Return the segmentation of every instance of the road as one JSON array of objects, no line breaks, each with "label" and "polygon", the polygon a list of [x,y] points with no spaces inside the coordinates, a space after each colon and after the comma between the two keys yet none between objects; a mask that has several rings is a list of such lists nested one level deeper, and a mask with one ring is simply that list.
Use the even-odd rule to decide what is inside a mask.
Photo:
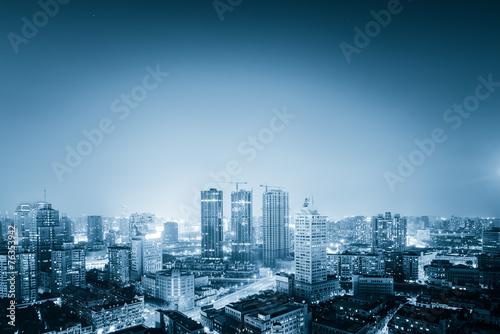
[{"label": "road", "polygon": [[[236,302],[245,297],[259,293],[259,291],[266,290],[274,288],[275,284],[275,275],[270,277],[262,278],[255,282],[234,293],[225,296],[218,300],[214,302],[214,308],[219,309],[230,303]],[[183,313],[195,320],[200,321],[200,307],[195,307],[195,309]]]}]

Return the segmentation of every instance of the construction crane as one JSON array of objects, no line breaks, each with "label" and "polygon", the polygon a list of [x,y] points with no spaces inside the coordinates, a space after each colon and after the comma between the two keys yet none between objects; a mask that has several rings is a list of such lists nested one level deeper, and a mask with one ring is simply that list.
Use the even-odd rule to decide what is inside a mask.
[{"label": "construction crane", "polygon": [[268,186],[267,183],[264,185],[260,185],[260,187],[264,187],[266,192],[268,192],[268,188],[277,188],[281,189],[284,187],[272,186]]},{"label": "construction crane", "polygon": [[241,184],[246,184],[249,182],[221,182],[219,183],[228,184],[236,184],[236,191],[238,191],[238,185]]}]

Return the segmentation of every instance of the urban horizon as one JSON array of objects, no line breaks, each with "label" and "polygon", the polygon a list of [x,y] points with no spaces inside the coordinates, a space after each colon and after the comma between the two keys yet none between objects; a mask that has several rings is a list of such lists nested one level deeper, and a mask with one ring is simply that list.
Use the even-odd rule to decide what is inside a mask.
[{"label": "urban horizon", "polygon": [[5,0],[0,2],[0,74],[0,157],[0,333],[19,334],[500,334],[500,112],[500,19],[500,4],[492,1],[372,0],[147,0]]}]

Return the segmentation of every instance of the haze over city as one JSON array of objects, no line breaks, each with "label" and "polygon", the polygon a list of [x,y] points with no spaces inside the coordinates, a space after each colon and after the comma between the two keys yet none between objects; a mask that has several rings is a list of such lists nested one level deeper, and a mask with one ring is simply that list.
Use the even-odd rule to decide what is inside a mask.
[{"label": "haze over city", "polygon": [[[185,218],[182,206],[191,206],[217,173],[226,170],[228,162],[239,162],[239,172],[230,181],[248,181],[244,188],[254,188],[256,214],[261,208],[261,183],[283,187],[290,192],[290,209],[299,209],[305,196],[314,196],[317,208],[334,219],[349,215],[374,215],[389,210],[407,215],[464,216],[499,216],[500,162],[498,120],[499,91],[492,91],[473,113],[460,121],[443,118],[447,110],[474,94],[482,76],[496,90],[500,77],[497,10],[494,2],[402,1],[388,23],[368,44],[347,56],[340,46],[343,42],[355,47],[355,29],[374,19],[370,12],[387,8],[387,1],[343,1],[328,4],[324,1],[243,1],[231,11],[218,12],[210,1],[105,1],[71,1],[27,42],[3,39],[1,70],[2,109],[1,154],[3,158],[0,201],[2,212],[12,212],[19,203],[41,201],[46,188],[49,201],[69,215],[94,214],[116,216],[126,204],[132,212],[155,212],[158,216]],[[444,129],[446,137],[414,172],[391,188],[385,173],[398,173],[399,156],[407,159],[417,147],[415,140],[430,139],[435,128]],[[110,119],[112,129],[77,165],[58,174],[54,162],[66,165],[67,146],[74,150],[85,137],[82,131],[98,129],[103,119]],[[23,17],[29,18],[41,8],[34,2],[5,1],[2,5],[0,29],[22,36]],[[132,107],[123,100],[152,70],[169,74],[150,81],[147,96]],[[265,133],[277,110],[293,115],[279,132]],[[221,187],[228,195],[235,185],[226,184]],[[260,138],[265,138],[254,146],[249,137]]]}]

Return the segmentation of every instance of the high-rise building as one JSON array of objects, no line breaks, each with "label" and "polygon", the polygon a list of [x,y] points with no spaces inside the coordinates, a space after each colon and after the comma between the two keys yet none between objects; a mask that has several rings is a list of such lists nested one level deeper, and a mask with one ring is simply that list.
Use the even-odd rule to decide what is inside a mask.
[{"label": "high-rise building", "polygon": [[109,274],[110,280],[116,283],[121,286],[126,286],[130,284],[130,273],[131,251],[131,247],[125,246],[114,246],[108,248],[109,268]]},{"label": "high-rise building", "polygon": [[295,242],[295,252],[296,280],[302,282],[310,284],[325,281],[327,277],[326,240],[327,217],[319,214],[317,210],[307,207],[303,207],[295,216],[295,227],[296,231]]},{"label": "high-rise building", "polygon": [[74,235],[73,237],[74,230],[74,226],[73,228],[74,222],[66,216],[62,216],[64,217],[61,217],[60,222],[61,226],[63,226],[64,230],[64,241],[67,242],[73,242],[74,240]]},{"label": "high-rise building", "polygon": [[145,235],[139,235],[132,238],[131,249],[131,270],[130,274],[132,280],[139,280],[141,276],[147,273],[154,273],[162,269],[162,255],[161,236],[158,234],[147,234]]},{"label": "high-rise building", "polygon": [[240,190],[239,191],[231,193],[231,221],[232,231],[234,234],[232,246],[232,260],[246,262],[251,260],[252,229],[252,201],[253,191]]},{"label": "high-rise building", "polygon": [[223,198],[223,192],[213,188],[207,191],[201,191],[201,223],[202,245],[202,258],[210,260],[223,259]]},{"label": "high-rise building", "polygon": [[317,210],[311,208],[309,199],[305,200],[304,207],[295,214],[295,265],[296,269],[295,278],[295,296],[309,302],[316,302],[329,300],[336,294],[339,282],[334,280],[327,281],[327,246],[326,235],[328,218],[319,214]]},{"label": "high-rise building", "polygon": [[178,243],[178,223],[176,222],[166,222],[163,224],[164,228],[162,235],[163,242],[164,246],[167,246]]},{"label": "high-rise building", "polygon": [[103,224],[102,217],[100,216],[88,216],[87,219],[87,234],[88,244],[90,248],[94,247],[98,245],[103,245]]},{"label": "high-rise building", "polygon": [[83,248],[75,247],[75,245],[71,243],[65,243],[61,246],[57,246],[51,251],[52,260],[51,292],[56,295],[59,295],[64,288],[70,285],[85,288],[86,286],[86,266],[85,251]]},{"label": "high-rise building", "polygon": [[[23,251],[22,247],[15,247],[15,250],[9,254],[7,250],[0,251],[0,298],[7,298],[12,299],[12,294],[18,303],[23,303],[35,301],[38,295],[38,289],[36,271],[36,260],[35,253]],[[15,260],[11,260],[13,256]]]},{"label": "high-rise building", "polygon": [[491,227],[483,232],[483,239],[482,250],[484,254],[496,255],[500,255],[500,220],[496,219],[491,223]]},{"label": "high-rise building", "polygon": [[387,251],[401,252],[405,250],[406,245],[407,223],[406,217],[401,217],[398,213],[392,216],[390,212],[386,212],[385,215],[380,214],[376,217],[372,217],[371,224],[372,222],[372,231],[373,235],[372,240],[372,250],[381,249]]},{"label": "high-rise building", "polygon": [[281,190],[266,190],[266,191],[263,195],[263,219],[262,224],[264,244],[264,252],[263,256],[265,265],[270,266],[274,266],[277,260],[286,258],[290,255],[289,228],[289,193]]},{"label": "high-rise building", "polygon": [[37,272],[38,278],[38,286],[49,290],[51,289],[52,267],[52,251],[57,247],[62,246],[64,239],[64,227],[60,225],[59,215],[59,211],[53,209],[50,203],[41,202],[35,204],[30,212],[30,217],[37,226],[36,245]]},{"label": "high-rise building", "polygon": [[28,252],[36,252],[37,230],[36,220],[30,214],[32,208],[30,204],[20,204],[14,213],[14,223],[16,227],[17,234],[18,240],[18,245]]}]

